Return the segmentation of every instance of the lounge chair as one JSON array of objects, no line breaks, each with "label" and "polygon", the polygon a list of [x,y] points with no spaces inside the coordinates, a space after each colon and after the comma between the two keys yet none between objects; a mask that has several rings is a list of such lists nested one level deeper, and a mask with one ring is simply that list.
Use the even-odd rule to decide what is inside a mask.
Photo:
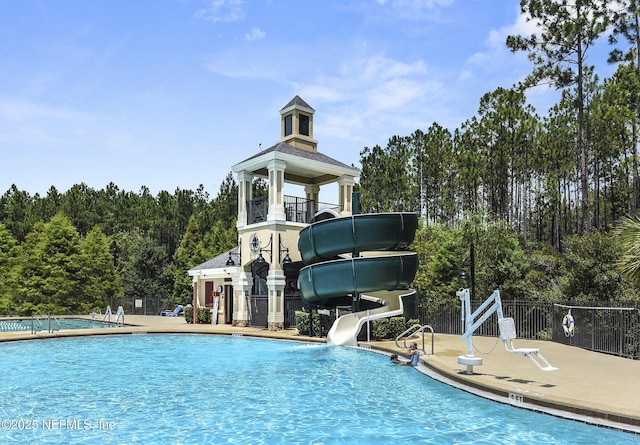
[{"label": "lounge chair", "polygon": [[184,308],[182,305],[178,305],[173,311],[162,311],[161,316],[173,317],[177,317],[182,315],[184,310]]}]

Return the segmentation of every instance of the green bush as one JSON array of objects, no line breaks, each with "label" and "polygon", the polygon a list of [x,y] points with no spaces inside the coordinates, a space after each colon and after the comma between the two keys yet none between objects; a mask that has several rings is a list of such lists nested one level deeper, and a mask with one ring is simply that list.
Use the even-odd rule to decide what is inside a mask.
[{"label": "green bush", "polygon": [[198,308],[197,315],[197,323],[200,324],[210,324],[211,322],[211,309],[209,308],[204,308],[200,307],[202,308]]},{"label": "green bush", "polygon": [[[335,320],[335,315],[332,310],[332,315],[320,315],[316,312],[313,312],[312,316],[313,322],[313,336],[320,336],[320,322],[322,327],[322,336],[326,336],[333,323]],[[296,327],[300,335],[309,335],[309,312],[297,311],[295,313]]]},{"label": "green bush", "polygon": [[[198,324],[211,324],[211,317],[210,308],[202,308],[202,307],[197,310],[196,320]],[[193,307],[188,306],[184,308],[184,316],[187,323],[193,323]]]},{"label": "green bush", "polygon": [[186,307],[185,306],[183,311],[185,319],[187,323],[193,323],[193,307],[189,306]]},{"label": "green bush", "polygon": [[393,317],[391,318],[376,319],[372,321],[372,339],[377,340],[394,339],[405,331],[414,324],[420,324],[419,320],[415,319],[405,320],[405,317]]}]

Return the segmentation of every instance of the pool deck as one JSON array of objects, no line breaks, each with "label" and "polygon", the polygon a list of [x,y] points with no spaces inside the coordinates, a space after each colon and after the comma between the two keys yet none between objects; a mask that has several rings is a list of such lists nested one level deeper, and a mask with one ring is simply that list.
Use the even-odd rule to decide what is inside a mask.
[{"label": "pool deck", "polygon": [[[466,354],[467,342],[461,341],[459,336],[436,333],[434,337],[434,355],[431,354],[431,334],[425,334],[425,349],[418,370],[436,379],[481,396],[520,407],[608,427],[620,429],[640,434],[640,361],[617,357],[551,342],[515,339],[516,347],[537,348],[551,364],[560,369],[543,373],[524,356],[507,353],[499,339],[492,337],[474,337],[475,355],[483,359],[483,364],[474,368],[474,374],[466,374],[466,366],[458,364],[457,357]],[[295,330],[273,331],[257,328],[243,328],[226,325],[188,325],[183,318],[126,315],[125,321],[128,326],[117,328],[82,329],[55,331],[51,334],[41,331],[34,335],[29,332],[0,332],[0,342],[7,341],[75,336],[118,334],[173,333],[199,333],[248,336],[324,343],[326,339],[301,335]],[[388,353],[403,353],[392,341],[361,343],[360,347]],[[416,339],[421,347],[422,337]]]}]

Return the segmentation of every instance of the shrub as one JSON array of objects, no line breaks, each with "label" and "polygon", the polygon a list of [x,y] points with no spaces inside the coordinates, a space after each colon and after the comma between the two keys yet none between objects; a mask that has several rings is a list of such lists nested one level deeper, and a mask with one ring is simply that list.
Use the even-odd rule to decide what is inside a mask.
[{"label": "shrub", "polygon": [[419,324],[419,320],[415,319],[405,320],[405,317],[393,317],[391,318],[376,319],[372,321],[372,336],[374,340],[394,339],[396,338],[414,324]]},{"label": "shrub", "polygon": [[193,307],[189,306],[186,307],[185,306],[183,311],[185,319],[187,323],[193,323]]},{"label": "shrub", "polygon": [[200,307],[202,308],[198,308],[197,315],[197,322],[200,324],[210,324],[211,322],[211,310],[212,309],[204,307],[206,308]]},{"label": "shrub", "polygon": [[[335,320],[335,314],[331,315],[320,315],[316,312],[312,312],[313,328],[312,336],[320,336],[320,322],[322,327],[322,336],[326,336],[333,323]],[[296,327],[300,335],[309,335],[309,312],[297,311],[295,313]]]},{"label": "shrub", "polygon": [[[211,324],[211,317],[210,308],[204,308],[202,307],[198,309],[196,316],[196,320],[198,324]],[[184,307],[184,316],[187,323],[193,323],[193,307],[189,306]]]}]

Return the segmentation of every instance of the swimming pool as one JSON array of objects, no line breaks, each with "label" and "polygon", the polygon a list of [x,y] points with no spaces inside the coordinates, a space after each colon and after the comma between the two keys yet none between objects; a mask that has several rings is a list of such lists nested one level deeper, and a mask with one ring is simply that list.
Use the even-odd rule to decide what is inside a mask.
[{"label": "swimming pool", "polygon": [[50,328],[53,330],[76,329],[105,328],[119,327],[118,323],[103,322],[100,320],[92,320],[76,318],[53,318],[49,320],[45,317],[34,320],[30,318],[20,319],[4,319],[0,320],[0,332],[30,331],[34,329],[37,331],[47,330]]},{"label": "swimming pool", "polygon": [[77,444],[94,443],[195,444],[228,443],[275,444],[307,443],[314,444],[362,443],[550,444],[623,443],[640,442],[639,436],[536,413],[489,401],[430,379],[412,368],[391,366],[386,356],[355,349],[245,338],[182,334],[178,335],[124,335],[25,341],[0,344],[0,367],[3,377],[0,393],[0,443]]}]

